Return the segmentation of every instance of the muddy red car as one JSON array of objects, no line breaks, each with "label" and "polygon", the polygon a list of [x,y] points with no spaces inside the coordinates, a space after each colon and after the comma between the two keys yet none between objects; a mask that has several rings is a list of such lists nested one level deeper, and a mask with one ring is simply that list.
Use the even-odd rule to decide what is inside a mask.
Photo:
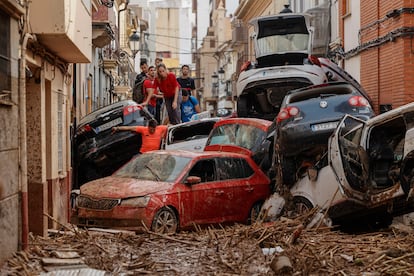
[{"label": "muddy red car", "polygon": [[72,222],[78,226],[112,228],[120,228],[139,231],[144,227],[160,233],[172,233],[185,228],[189,228],[196,224],[214,224],[232,222],[246,223],[257,216],[264,201],[270,194],[270,180],[247,154],[215,151],[202,152],[176,151],[164,151],[160,150],[142,154],[128,163],[111,176],[89,182],[81,186],[73,207]]}]

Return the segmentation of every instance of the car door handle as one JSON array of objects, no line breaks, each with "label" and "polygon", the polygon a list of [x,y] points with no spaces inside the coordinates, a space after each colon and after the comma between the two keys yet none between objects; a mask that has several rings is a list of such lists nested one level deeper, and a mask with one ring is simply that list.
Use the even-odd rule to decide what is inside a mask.
[{"label": "car door handle", "polygon": [[196,150],[200,150],[201,148],[201,146],[195,146],[194,149]]},{"label": "car door handle", "polygon": [[215,191],[215,194],[218,195],[223,195],[224,193],[224,191],[222,190],[218,190],[220,191]]},{"label": "car door handle", "polygon": [[250,187],[243,189],[248,192],[253,192],[254,190],[254,188],[253,187]]}]

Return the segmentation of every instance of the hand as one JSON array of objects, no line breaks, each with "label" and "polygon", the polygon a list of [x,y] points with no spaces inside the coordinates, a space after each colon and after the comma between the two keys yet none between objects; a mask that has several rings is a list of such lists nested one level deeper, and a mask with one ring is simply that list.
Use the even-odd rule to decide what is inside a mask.
[{"label": "hand", "polygon": [[112,130],[111,135],[118,131],[120,129],[117,127],[112,127]]},{"label": "hand", "polygon": [[172,105],[172,109],[175,110],[177,107],[177,102],[173,101]]}]

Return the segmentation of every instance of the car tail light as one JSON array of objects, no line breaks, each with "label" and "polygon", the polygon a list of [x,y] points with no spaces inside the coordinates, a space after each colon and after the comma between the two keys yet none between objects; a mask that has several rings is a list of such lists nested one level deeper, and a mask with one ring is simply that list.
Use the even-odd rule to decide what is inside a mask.
[{"label": "car tail light", "polygon": [[281,122],[282,121],[290,118],[295,116],[299,114],[299,109],[296,107],[293,106],[289,107],[281,109],[277,117],[277,122]]},{"label": "car tail light", "polygon": [[246,61],[246,63],[245,61],[241,67],[240,72],[242,72],[248,70],[248,69],[251,65],[251,61]]},{"label": "car tail light", "polygon": [[321,64],[318,58],[319,57],[317,57],[313,55],[309,55],[308,59],[315,65],[316,65],[320,67],[321,67]]},{"label": "car tail light", "polygon": [[77,134],[77,135],[81,135],[92,130],[92,127],[88,124],[87,124],[83,126],[78,129]]},{"label": "car tail light", "polygon": [[370,106],[368,100],[361,96],[352,96],[348,101],[351,106],[358,107],[366,107]]},{"label": "car tail light", "polygon": [[140,105],[131,105],[124,107],[123,111],[123,115],[126,116],[131,114],[139,110],[142,110],[142,106]]}]

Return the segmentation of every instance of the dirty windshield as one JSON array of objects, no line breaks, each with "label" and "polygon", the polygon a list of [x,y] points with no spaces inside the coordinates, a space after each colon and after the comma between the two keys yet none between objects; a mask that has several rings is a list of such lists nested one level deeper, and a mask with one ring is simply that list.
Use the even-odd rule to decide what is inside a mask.
[{"label": "dirty windshield", "polygon": [[252,151],[256,151],[260,146],[262,142],[266,136],[266,132],[261,129],[254,126],[249,125],[235,124],[226,124],[213,129],[210,139],[207,143],[209,145],[214,145],[218,144],[227,145],[236,145],[248,149]]},{"label": "dirty windshield", "polygon": [[308,48],[309,36],[308,34],[285,34],[281,35],[266,36],[257,39],[259,54],[261,56],[277,53],[300,52],[307,52]]},{"label": "dirty windshield", "polygon": [[139,156],[128,163],[118,171],[115,174],[115,176],[120,177],[127,177],[136,178],[142,180],[148,180],[168,182],[174,182],[181,173],[185,167],[191,160],[191,158],[178,156],[169,154],[146,153]]}]

